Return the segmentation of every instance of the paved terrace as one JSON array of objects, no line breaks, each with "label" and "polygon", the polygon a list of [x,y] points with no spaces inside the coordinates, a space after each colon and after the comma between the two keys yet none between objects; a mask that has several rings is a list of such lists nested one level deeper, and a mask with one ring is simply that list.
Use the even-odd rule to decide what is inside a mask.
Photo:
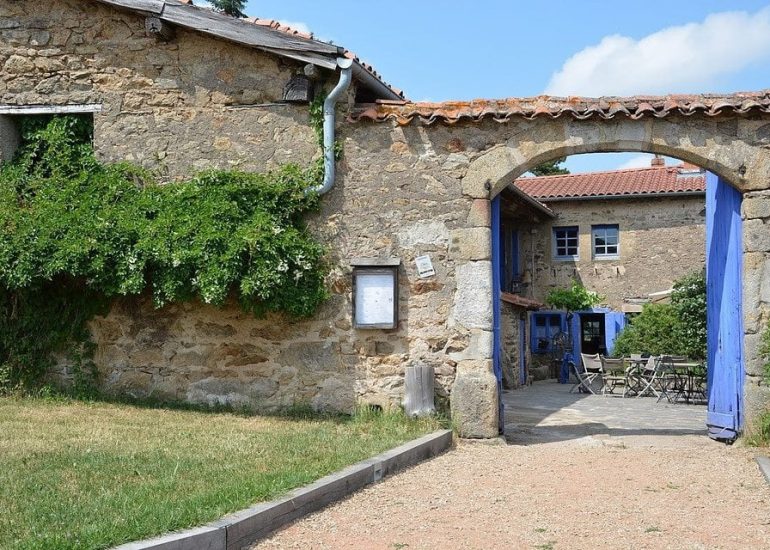
[{"label": "paved terrace", "polygon": [[[665,399],[659,402],[653,397],[633,397],[623,398],[619,395],[599,395],[568,393],[573,384],[560,384],[555,381],[542,381],[518,390],[505,391],[503,397],[505,407],[506,439],[511,444],[522,444],[577,439],[591,436],[602,440],[610,437],[627,439],[633,437],[642,442],[654,437],[657,444],[673,443],[676,436],[706,436],[706,406],[681,403],[668,403]],[[693,439],[688,439],[688,444],[694,443]]]}]

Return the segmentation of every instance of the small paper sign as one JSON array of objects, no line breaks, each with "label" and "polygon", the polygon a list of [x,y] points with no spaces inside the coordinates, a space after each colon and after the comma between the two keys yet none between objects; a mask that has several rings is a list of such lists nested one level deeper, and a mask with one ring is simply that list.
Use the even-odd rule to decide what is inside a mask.
[{"label": "small paper sign", "polygon": [[435,271],[430,258],[428,255],[415,257],[415,261],[417,268],[419,278],[427,278],[435,275]]}]

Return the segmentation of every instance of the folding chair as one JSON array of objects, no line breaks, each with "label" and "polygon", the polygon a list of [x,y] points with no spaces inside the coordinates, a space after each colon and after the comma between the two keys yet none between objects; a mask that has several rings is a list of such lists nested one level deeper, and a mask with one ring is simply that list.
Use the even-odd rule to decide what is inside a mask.
[{"label": "folding chair", "polygon": [[606,358],[602,356],[600,358],[602,365],[602,394],[605,395],[608,393],[613,394],[616,386],[623,386],[624,389],[622,397],[626,397],[629,391],[632,391],[630,377],[634,368],[626,364],[624,358]]},{"label": "folding chair", "polygon": [[600,381],[603,371],[599,354],[591,355],[581,354],[581,360],[579,364],[571,363],[573,372],[578,380],[570,390],[570,393],[577,389],[580,393],[589,393],[594,394],[598,393],[593,388],[593,384],[597,378]]}]

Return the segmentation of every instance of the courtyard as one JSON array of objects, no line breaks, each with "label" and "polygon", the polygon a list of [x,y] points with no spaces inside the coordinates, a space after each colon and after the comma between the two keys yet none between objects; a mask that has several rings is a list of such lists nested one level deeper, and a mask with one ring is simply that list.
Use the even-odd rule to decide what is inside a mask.
[{"label": "courtyard", "polygon": [[704,406],[658,403],[652,398],[628,399],[569,393],[569,385],[541,381],[520,390],[504,393],[507,438],[488,442],[461,441],[454,450],[364,490],[350,498],[298,522],[255,546],[255,548],[484,548],[767,548],[770,544],[770,522],[767,515],[770,490],[754,462],[754,449],[717,443],[706,436]]}]

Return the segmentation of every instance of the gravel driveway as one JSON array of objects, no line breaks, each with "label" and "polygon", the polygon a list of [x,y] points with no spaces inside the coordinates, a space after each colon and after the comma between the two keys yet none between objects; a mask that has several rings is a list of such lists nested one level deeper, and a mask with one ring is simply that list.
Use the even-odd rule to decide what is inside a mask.
[{"label": "gravel driveway", "polygon": [[[293,524],[254,547],[259,549],[298,548],[426,549],[431,548],[755,548],[770,549],[770,489],[753,461],[754,450],[716,443],[699,433],[704,408],[671,408],[648,399],[635,401],[566,395],[563,387],[544,387],[507,394],[508,442],[460,442],[454,450],[359,492],[348,499]],[[667,423],[650,426],[656,413]],[[651,407],[647,416],[633,407]],[[647,428],[637,426],[647,418]]]}]

